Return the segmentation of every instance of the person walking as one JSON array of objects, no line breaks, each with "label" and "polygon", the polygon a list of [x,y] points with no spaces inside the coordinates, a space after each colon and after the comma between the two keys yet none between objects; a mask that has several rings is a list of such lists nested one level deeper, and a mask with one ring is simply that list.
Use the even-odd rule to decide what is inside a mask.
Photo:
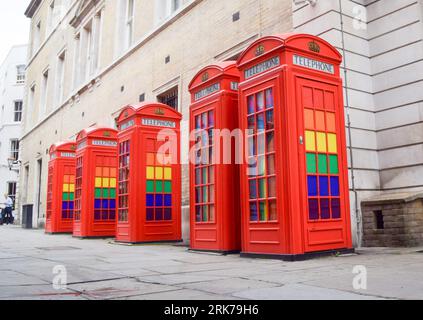
[{"label": "person walking", "polygon": [[5,201],[4,203],[5,207],[3,211],[3,223],[8,225],[9,224],[13,224],[13,213],[12,215],[13,207],[13,202],[12,198],[7,195],[9,194],[5,194],[4,197],[5,197]]}]

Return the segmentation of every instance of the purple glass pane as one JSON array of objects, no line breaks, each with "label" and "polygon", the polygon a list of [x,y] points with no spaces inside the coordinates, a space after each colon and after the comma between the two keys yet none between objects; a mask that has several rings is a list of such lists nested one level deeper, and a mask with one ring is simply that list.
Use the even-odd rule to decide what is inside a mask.
[{"label": "purple glass pane", "polygon": [[329,199],[321,199],[320,201],[321,219],[330,219],[330,203]]},{"label": "purple glass pane", "polygon": [[62,219],[67,219],[67,211],[62,211]]},{"label": "purple glass pane", "polygon": [[317,199],[309,199],[309,219],[312,220],[316,220],[319,218],[319,214],[318,201]]},{"label": "purple glass pane", "polygon": [[213,127],[214,125],[214,112],[212,111],[210,111],[208,115],[208,125],[209,127]]},{"label": "purple glass pane", "polygon": [[257,191],[256,180],[254,179],[255,180],[250,180],[249,182],[250,198],[251,199],[257,199]]},{"label": "purple glass pane", "polygon": [[74,211],[70,211],[69,214],[69,219],[73,219],[74,217]]},{"label": "purple glass pane", "polygon": [[332,199],[331,201],[332,213],[332,217],[333,219],[337,219],[341,218],[340,201],[340,199]]},{"label": "purple glass pane", "polygon": [[113,210],[109,212],[109,216],[110,220],[115,220],[116,218],[116,212],[117,211]]},{"label": "purple glass pane", "polygon": [[255,112],[254,97],[253,95],[248,97],[248,114],[251,114]]},{"label": "purple glass pane", "polygon": [[147,213],[146,217],[147,221],[153,221],[154,219],[154,209],[150,208],[147,209]]},{"label": "purple glass pane", "polygon": [[172,209],[170,208],[165,208],[164,211],[164,220],[168,220],[166,221],[172,220]]},{"label": "purple glass pane", "polygon": [[102,220],[108,220],[108,210],[102,210]]},{"label": "purple glass pane", "polygon": [[257,203],[253,202],[255,203],[250,203],[250,221],[256,221],[258,220],[258,216]]},{"label": "purple glass pane", "polygon": [[268,89],[265,91],[266,99],[266,107],[268,108],[272,108],[274,105],[273,95],[273,91],[272,89]]},{"label": "purple glass pane", "polygon": [[94,219],[97,220],[101,220],[101,211],[99,210],[95,210],[94,215]]},{"label": "purple glass pane", "polygon": [[329,196],[329,180],[327,176],[320,176],[319,179],[319,186],[320,196]]},{"label": "purple glass pane", "polygon": [[158,221],[163,220],[163,209],[161,208],[156,208],[155,211],[155,218],[156,222],[158,219]]}]

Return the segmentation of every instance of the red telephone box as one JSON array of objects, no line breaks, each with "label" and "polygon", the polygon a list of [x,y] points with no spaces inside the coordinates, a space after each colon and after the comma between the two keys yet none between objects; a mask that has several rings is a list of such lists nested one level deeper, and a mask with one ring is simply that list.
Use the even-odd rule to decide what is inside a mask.
[{"label": "red telephone box", "polygon": [[[195,76],[189,86],[192,99],[192,103],[190,111],[190,132],[195,132],[195,141],[191,141],[191,150],[195,152],[190,161],[190,217],[191,249],[195,250],[214,251],[228,253],[241,251],[239,185],[239,167],[235,162],[235,153],[234,142],[223,141],[220,135],[225,133],[232,134],[233,130],[238,128],[238,96],[239,72],[235,62],[224,62],[204,68]],[[229,161],[225,161],[224,150],[231,153],[226,156]],[[228,150],[223,142],[231,144]]]},{"label": "red telephone box", "polygon": [[45,232],[50,234],[67,233],[72,233],[73,227],[75,184],[75,154],[76,146],[75,142],[63,142],[52,145],[49,150],[50,158],[48,168],[47,201],[46,221]]},{"label": "red telephone box", "polygon": [[181,241],[181,178],[180,155],[180,123],[182,115],[168,106],[160,103],[143,103],[136,106],[129,106],[124,108],[117,120],[119,131],[118,137],[119,145],[119,184],[117,229],[116,240],[120,242],[133,243]]},{"label": "red telephone box", "polygon": [[293,260],[333,251],[352,251],[349,200],[348,176],[343,105],[343,90],[340,72],[341,56],[335,48],[325,41],[315,36],[303,34],[287,34],[265,37],[256,41],[243,52],[237,63],[241,72],[240,95],[240,125],[246,132],[248,154],[241,171],[242,197],[243,255],[274,255],[283,259]]},{"label": "red telephone box", "polygon": [[116,229],[117,191],[117,130],[109,128],[90,128],[81,131],[77,136],[76,167],[75,206],[74,225],[73,236],[83,238],[110,237],[115,236]]}]

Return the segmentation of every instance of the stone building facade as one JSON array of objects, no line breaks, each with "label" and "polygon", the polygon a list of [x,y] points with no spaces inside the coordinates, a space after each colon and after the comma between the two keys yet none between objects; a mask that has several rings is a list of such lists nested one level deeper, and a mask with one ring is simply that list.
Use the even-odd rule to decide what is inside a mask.
[{"label": "stone building facade", "polygon": [[3,194],[7,193],[14,201],[18,192],[19,170],[19,141],[21,134],[21,124],[23,113],[23,104],[25,80],[25,71],[27,56],[27,45],[19,45],[11,48],[7,56],[0,66],[0,163],[0,203],[4,202]]}]

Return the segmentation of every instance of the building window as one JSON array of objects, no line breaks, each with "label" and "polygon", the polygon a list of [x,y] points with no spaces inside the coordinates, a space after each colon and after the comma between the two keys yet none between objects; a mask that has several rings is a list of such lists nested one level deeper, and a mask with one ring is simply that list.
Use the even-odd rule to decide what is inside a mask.
[{"label": "building window", "polygon": [[171,14],[177,11],[181,6],[181,0],[172,0],[171,9]]},{"label": "building window", "polygon": [[7,193],[10,198],[15,202],[16,197],[17,183],[15,182],[7,182]]},{"label": "building window", "polygon": [[180,0],[156,0],[156,6],[155,10],[156,14],[156,23],[160,23],[165,20],[171,16],[180,9],[182,5],[182,1]]},{"label": "building window", "polygon": [[178,86],[175,87],[157,96],[157,100],[161,103],[165,104],[171,107],[176,110],[178,110]]},{"label": "building window", "polygon": [[379,230],[383,230],[385,228],[384,225],[384,216],[382,211],[381,210],[378,210],[374,211],[374,217],[375,225],[375,229]]},{"label": "building window", "polygon": [[80,63],[81,57],[80,59],[81,49],[81,35],[77,34],[75,38],[75,43],[74,62],[73,81],[73,87],[76,89],[80,82]]},{"label": "building window", "polygon": [[64,97],[64,91],[65,69],[66,51],[61,52],[58,57],[57,68],[56,88],[55,101],[55,105],[59,107],[62,102]]},{"label": "building window", "polygon": [[40,104],[40,108],[39,119],[40,119],[46,114],[47,108],[48,89],[49,79],[49,69],[45,70],[42,76],[41,99]]},{"label": "building window", "polygon": [[39,48],[41,40],[41,21],[39,21],[36,25],[34,31],[32,43],[32,54],[34,55],[37,51]]},{"label": "building window", "polygon": [[53,29],[56,23],[56,10],[55,1],[52,1],[49,6],[48,11],[47,32],[48,33],[50,33]]},{"label": "building window", "polygon": [[22,116],[23,102],[20,100],[14,102],[14,122],[21,122],[22,120]]},{"label": "building window", "polygon": [[[34,112],[34,106],[35,96],[36,86],[34,83],[30,88],[28,96],[27,113],[29,114]],[[29,116],[27,117],[26,118],[26,124],[30,126],[32,124],[28,121],[33,118]]]},{"label": "building window", "polygon": [[19,140],[17,139],[11,139],[10,142],[10,158],[16,161],[19,159]]},{"label": "building window", "polygon": [[15,68],[17,68],[17,74],[16,83],[19,84],[24,84],[25,82],[25,70],[26,66],[24,65],[19,65]]}]

